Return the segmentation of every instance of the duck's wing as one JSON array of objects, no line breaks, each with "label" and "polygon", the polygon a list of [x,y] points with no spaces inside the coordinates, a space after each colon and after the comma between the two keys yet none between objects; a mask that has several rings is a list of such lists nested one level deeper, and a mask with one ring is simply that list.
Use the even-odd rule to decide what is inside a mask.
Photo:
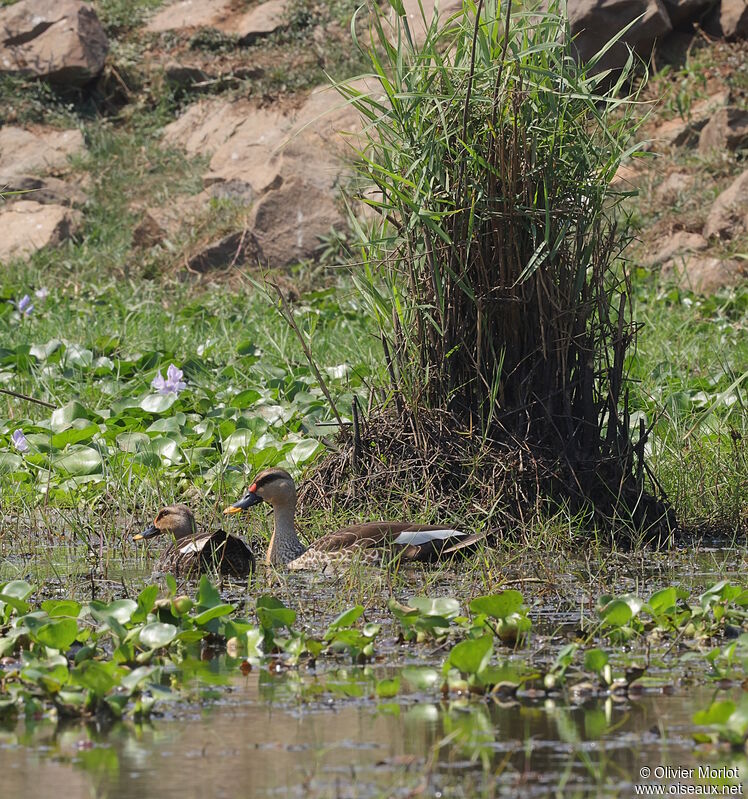
[{"label": "duck's wing", "polygon": [[310,546],[310,550],[329,553],[352,549],[397,547],[400,556],[408,560],[427,560],[436,556],[450,546],[458,547],[462,539],[471,538],[466,532],[444,525],[429,525],[404,522],[381,521],[356,524],[326,535],[316,541]]}]

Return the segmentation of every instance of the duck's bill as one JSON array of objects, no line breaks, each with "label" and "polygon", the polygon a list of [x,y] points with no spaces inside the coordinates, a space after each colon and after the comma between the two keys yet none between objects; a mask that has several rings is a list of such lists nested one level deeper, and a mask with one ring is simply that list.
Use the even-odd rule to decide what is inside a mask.
[{"label": "duck's bill", "polygon": [[262,498],[257,494],[253,492],[248,492],[243,498],[224,509],[223,514],[228,515],[238,513],[262,502]]},{"label": "duck's bill", "polygon": [[152,524],[140,533],[133,536],[134,541],[151,538],[159,534],[159,529],[153,524]]}]

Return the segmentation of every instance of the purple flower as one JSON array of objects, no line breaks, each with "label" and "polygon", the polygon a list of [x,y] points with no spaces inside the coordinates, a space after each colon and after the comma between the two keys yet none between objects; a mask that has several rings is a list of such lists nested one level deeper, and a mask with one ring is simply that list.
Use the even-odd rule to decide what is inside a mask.
[{"label": "purple flower", "polygon": [[31,302],[29,295],[27,294],[21,298],[16,305],[18,312],[23,316],[27,317],[34,311],[34,306]]},{"label": "purple flower", "polygon": [[30,448],[26,438],[21,429],[17,429],[11,436],[11,440],[13,444],[18,451],[22,453],[29,451]]},{"label": "purple flower", "polygon": [[43,301],[49,294],[49,290],[45,287],[41,287],[35,291],[35,295],[38,299]]},{"label": "purple flower", "polygon": [[186,386],[186,382],[182,380],[184,373],[173,364],[168,367],[166,379],[163,377],[160,370],[157,375],[152,381],[151,386],[162,395],[173,393],[178,395]]}]

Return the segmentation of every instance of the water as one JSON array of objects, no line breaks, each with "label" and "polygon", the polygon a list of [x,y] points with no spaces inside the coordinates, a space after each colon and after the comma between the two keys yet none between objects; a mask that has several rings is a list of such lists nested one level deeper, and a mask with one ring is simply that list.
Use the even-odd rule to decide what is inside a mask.
[{"label": "water", "polygon": [[[246,675],[226,656],[213,660],[195,683],[193,701],[176,706],[162,705],[162,715],[145,724],[124,722],[105,727],[44,719],[0,725],[0,797],[43,797],[133,799],[144,797],[328,797],[336,799],[443,797],[636,797],[640,785],[660,785],[667,796],[688,795],[688,786],[715,784],[732,784],[733,795],[747,794],[748,766],[744,753],[694,744],[692,716],[716,699],[738,698],[743,688],[735,682],[719,686],[705,679],[705,660],[689,666],[677,660],[649,672],[657,678],[628,696],[562,692],[549,696],[529,690],[510,699],[443,697],[436,687],[431,693],[403,691],[392,699],[377,699],[372,688],[379,678],[397,676],[404,662],[439,665],[445,653],[436,647],[400,646],[389,636],[376,645],[382,657],[366,670],[338,663],[319,664],[320,672],[290,670],[276,675],[256,668]],[[697,590],[725,576],[737,579],[746,559],[743,551],[725,550],[645,559],[639,566],[613,564],[594,587],[575,567],[557,574],[553,588],[531,585],[524,589],[527,600],[543,597],[531,613],[536,624],[532,647],[547,647],[551,659],[578,624],[581,610],[606,585],[619,591],[637,589],[642,595],[671,582]],[[301,577],[285,589],[295,596],[306,622],[325,625],[334,611],[326,607],[332,596],[353,588]],[[428,594],[476,595],[463,577],[445,572],[429,582]],[[697,767],[707,765],[724,771],[715,778],[700,777]],[[540,573],[523,565],[524,574]],[[536,648],[534,662],[544,659]]]}]

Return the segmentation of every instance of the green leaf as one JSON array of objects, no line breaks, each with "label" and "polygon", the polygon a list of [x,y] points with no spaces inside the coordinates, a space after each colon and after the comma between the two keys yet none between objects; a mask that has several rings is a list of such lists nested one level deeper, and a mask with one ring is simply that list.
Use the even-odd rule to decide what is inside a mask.
[{"label": "green leaf", "polygon": [[50,423],[51,429],[55,432],[60,432],[70,427],[73,421],[77,419],[82,419],[87,420],[91,418],[91,414],[80,402],[73,400],[53,412],[51,416]]},{"label": "green leaf", "polygon": [[585,652],[584,665],[585,669],[594,673],[599,674],[608,663],[608,655],[601,649],[595,648]]},{"label": "green leaf", "polygon": [[75,476],[88,475],[100,472],[102,464],[101,456],[97,450],[89,447],[79,446],[67,450],[61,455],[54,458],[52,461],[54,468],[66,474]]},{"label": "green leaf", "polygon": [[498,594],[494,595],[482,596],[472,600],[469,607],[473,614],[483,614],[498,619],[504,619],[513,614],[519,612],[523,604],[523,596],[519,591],[513,590],[505,590]]},{"label": "green leaf", "polygon": [[407,601],[409,605],[415,608],[422,614],[428,616],[439,616],[449,620],[460,614],[460,603],[456,599],[449,597],[430,598],[426,597],[413,597]]},{"label": "green leaf", "polygon": [[609,625],[615,627],[624,627],[633,618],[633,614],[631,608],[628,603],[620,599],[614,599],[604,607],[601,614],[604,621]]},{"label": "green leaf", "polygon": [[82,607],[80,603],[72,600],[45,600],[41,605],[42,609],[52,618],[61,617],[78,617]]},{"label": "green leaf", "polygon": [[477,675],[489,662],[493,649],[493,638],[489,635],[485,635],[479,638],[462,641],[453,647],[448,656],[445,665],[452,666],[465,675]]},{"label": "green leaf", "polygon": [[99,428],[98,424],[87,424],[82,427],[72,426],[65,431],[52,436],[51,445],[53,449],[64,449],[66,446],[89,440],[99,432]]},{"label": "green leaf", "polygon": [[235,611],[235,606],[230,604],[221,604],[208,609],[195,617],[194,619],[194,623],[201,626],[216,618],[227,615]]},{"label": "green leaf", "polygon": [[59,650],[67,650],[75,640],[78,634],[78,629],[77,622],[73,619],[60,619],[60,620],[43,625],[33,633],[33,637],[42,645]]},{"label": "green leaf", "polygon": [[379,698],[388,698],[396,696],[400,690],[400,679],[397,677],[389,679],[382,679],[377,682],[376,687],[376,693]]},{"label": "green leaf", "polygon": [[693,724],[702,725],[726,724],[736,708],[735,703],[729,700],[713,702],[707,710],[697,712],[693,716]]},{"label": "green leaf", "polygon": [[[200,609],[207,609],[224,604],[217,589],[210,581],[207,575],[203,574],[200,579],[197,597],[197,604]],[[174,589],[176,591],[176,583]]]},{"label": "green leaf", "polygon": [[120,669],[113,661],[105,664],[95,660],[86,660],[70,672],[71,679],[77,684],[92,691],[98,697],[103,697],[117,684],[120,673]]},{"label": "green leaf", "polygon": [[329,638],[332,632],[343,627],[349,627],[355,623],[364,612],[363,606],[359,605],[341,612],[330,624],[323,638]]},{"label": "green leaf", "polygon": [[147,649],[155,649],[166,646],[176,637],[178,631],[175,625],[158,622],[152,622],[142,627],[139,634],[139,640],[141,645]]},{"label": "green leaf", "polygon": [[401,673],[402,677],[415,688],[419,690],[425,691],[433,689],[440,681],[440,676],[437,670],[431,667],[419,666],[410,666],[402,668]]},{"label": "green leaf", "polygon": [[149,413],[160,414],[170,409],[177,399],[177,394],[170,393],[165,395],[159,394],[151,394],[146,396],[139,404],[140,408]]},{"label": "green leaf", "polygon": [[256,612],[261,625],[265,629],[273,629],[279,627],[286,627],[290,628],[296,618],[296,611],[288,608],[281,602],[272,596],[263,596],[257,599]]}]

